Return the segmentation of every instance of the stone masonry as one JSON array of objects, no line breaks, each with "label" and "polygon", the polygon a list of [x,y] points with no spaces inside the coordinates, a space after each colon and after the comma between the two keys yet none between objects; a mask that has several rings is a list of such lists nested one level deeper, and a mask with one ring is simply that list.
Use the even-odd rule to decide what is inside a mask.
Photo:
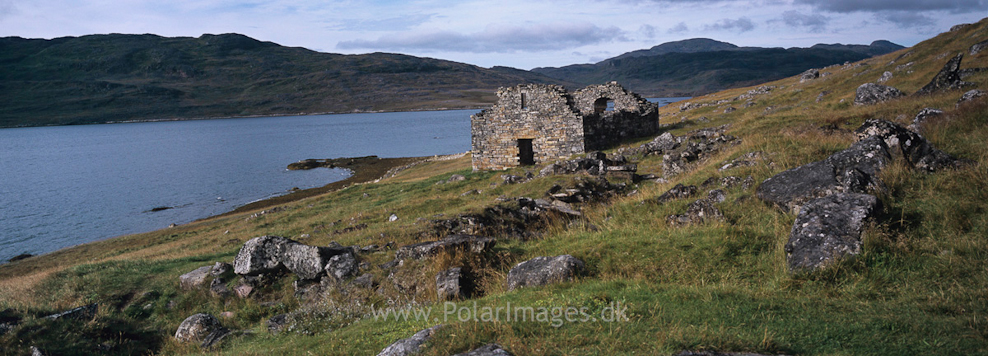
[{"label": "stone masonry", "polygon": [[526,84],[498,90],[498,103],[471,117],[473,170],[499,170],[522,165],[547,163],[590,151],[602,149],[626,139],[656,134],[658,130],[658,107],[636,94],[628,91],[615,82],[601,85],[592,85],[571,94],[558,85]]}]

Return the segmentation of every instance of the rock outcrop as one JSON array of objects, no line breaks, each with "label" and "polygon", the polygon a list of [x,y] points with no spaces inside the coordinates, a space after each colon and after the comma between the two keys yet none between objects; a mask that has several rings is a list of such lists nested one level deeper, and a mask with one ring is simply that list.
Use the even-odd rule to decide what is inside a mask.
[{"label": "rock outcrop", "polygon": [[969,54],[973,56],[987,49],[988,49],[988,40],[987,40],[980,42],[973,45],[969,48]]},{"label": "rock outcrop", "polygon": [[917,91],[916,95],[923,95],[945,90],[962,88],[971,84],[961,80],[960,73],[960,65],[963,58],[963,53],[959,53],[948,61],[937,75],[926,85]]},{"label": "rock outcrop", "polygon": [[985,96],[988,94],[984,91],[975,89],[965,92],[955,105],[955,107],[959,107],[963,104]]},{"label": "rock outcrop", "polygon": [[248,240],[242,247],[235,258],[234,263],[234,273],[241,275],[256,275],[264,273],[269,273],[278,271],[283,266],[281,260],[285,250],[285,246],[290,240],[280,236],[262,236]]},{"label": "rock outcrop", "polygon": [[884,141],[891,153],[901,154],[914,168],[928,172],[932,172],[947,168],[957,167],[957,159],[936,148],[919,134],[896,124],[885,120],[870,119],[855,131],[858,138],[864,140],[865,138],[876,137]]},{"label": "rock outcrop", "polygon": [[881,85],[873,83],[865,83],[857,88],[854,103],[856,105],[864,105],[875,104],[883,102],[905,96],[906,94],[893,87]]},{"label": "rock outcrop", "polygon": [[821,198],[812,200],[803,206],[795,221],[787,243],[784,247],[790,272],[809,271],[821,268],[847,257],[861,254],[861,237],[865,221],[874,215],[879,205],[876,197],[868,194],[846,193],[837,193]]},{"label": "rock outcrop", "polygon": [[682,214],[671,215],[667,217],[667,222],[672,226],[682,226],[692,224],[700,224],[708,221],[723,220],[723,215],[720,211],[714,204],[722,202],[726,199],[726,194],[720,189],[709,191],[707,197],[695,201],[688,206],[686,212]]},{"label": "rock outcrop", "polygon": [[584,270],[584,263],[580,260],[570,255],[561,255],[553,257],[537,257],[530,260],[519,263],[510,270],[507,279],[507,286],[509,291],[518,288],[525,287],[540,286],[558,282],[568,281]]},{"label": "rock outcrop", "polygon": [[491,343],[465,353],[460,353],[452,356],[512,356],[512,354],[504,349],[499,345],[495,343]]},{"label": "rock outcrop", "polygon": [[175,333],[174,338],[181,342],[202,342],[210,334],[222,328],[219,320],[210,314],[200,313],[188,317],[181,323]]},{"label": "rock outcrop", "polygon": [[400,260],[407,259],[421,259],[434,256],[440,253],[453,253],[457,252],[484,253],[491,250],[496,243],[496,240],[492,238],[472,235],[460,234],[456,234],[437,241],[424,242],[400,247],[396,253],[396,259]]},{"label": "rock outcrop", "polygon": [[460,299],[465,297],[463,285],[463,273],[461,267],[455,267],[437,273],[436,278],[436,289],[438,300],[451,300]]},{"label": "rock outcrop", "polygon": [[307,280],[321,279],[324,273],[339,279],[352,275],[356,265],[356,254],[353,248],[339,246],[325,247],[307,245],[279,236],[260,236],[247,241],[238,253],[234,261],[234,272],[239,275],[254,276],[270,273],[275,273],[284,269],[296,274],[299,278]]}]

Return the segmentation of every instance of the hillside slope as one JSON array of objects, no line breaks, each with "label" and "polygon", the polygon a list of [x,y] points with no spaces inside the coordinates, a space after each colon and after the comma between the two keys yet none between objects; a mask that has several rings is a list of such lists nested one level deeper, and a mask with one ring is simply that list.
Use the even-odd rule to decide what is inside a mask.
[{"label": "hillside slope", "polygon": [[886,41],[876,41],[870,45],[816,45],[810,48],[774,48],[738,47],[732,44],[705,39],[694,39],[660,45],[648,50],[630,52],[595,64],[574,65],[557,68],[534,68],[533,72],[561,80],[566,80],[585,85],[610,80],[617,80],[630,89],[648,97],[697,96],[724,89],[753,85],[794,75],[811,68],[856,61],[876,55],[884,54],[904,48]]},{"label": "hillside slope", "polygon": [[[586,174],[536,175],[543,167],[523,167],[497,172],[472,172],[469,157],[432,160],[408,168],[389,178],[266,209],[215,218],[159,231],[88,244],[0,266],[0,345],[7,354],[29,354],[32,346],[48,354],[83,354],[372,355],[437,323],[445,326],[418,335],[429,338],[418,355],[452,355],[495,343],[516,355],[708,354],[726,352],[811,355],[988,354],[988,163],[988,96],[958,103],[969,88],[988,89],[988,59],[988,51],[971,54],[971,45],[988,40],[988,18],[896,52],[850,64],[819,68],[826,76],[802,81],[795,77],[716,93],[660,108],[665,131],[703,154],[655,154],[652,136],[609,149],[636,164],[639,173],[666,177],[635,182],[609,177],[607,183]],[[788,170],[826,159],[858,142],[854,130],[872,118],[907,126],[925,108],[941,109],[944,114],[924,121],[918,130],[929,143],[965,164],[929,173],[912,166],[903,154],[887,161],[870,191],[882,204],[864,224],[859,253],[812,272],[789,273],[786,247],[797,216],[767,203],[755,194],[766,180]],[[183,288],[179,276],[218,262],[232,262],[247,240],[270,235],[289,237],[309,246],[357,247],[357,273],[339,278],[327,275],[318,283],[283,271],[245,277],[228,273],[202,279],[203,286]],[[510,290],[508,281],[516,264],[539,257],[569,255],[584,262],[584,269],[570,281]],[[197,313],[210,313],[229,333],[205,352],[198,342],[180,342],[174,336],[182,321]],[[495,238],[471,247],[481,253],[447,250],[419,259],[407,247],[462,230]],[[965,54],[956,77],[972,84],[916,95],[956,54]],[[871,105],[853,105],[858,87],[881,79],[907,95]],[[453,267],[458,267],[471,293],[446,303],[440,297]],[[541,214],[538,200],[570,199],[573,211]],[[682,216],[700,207],[707,218],[683,223]],[[246,299],[226,290],[253,283]],[[692,197],[688,193],[666,194],[679,184],[695,187]],[[65,317],[45,318],[74,307],[92,305]],[[509,308],[535,314],[524,319],[503,314]],[[673,166],[668,161],[693,156],[687,165]]]},{"label": "hillside slope", "polygon": [[338,55],[282,46],[236,34],[204,35],[198,38],[111,34],[41,40],[12,37],[0,38],[0,127],[96,123],[116,121],[311,113],[477,107],[492,102],[497,87],[523,82],[562,82],[524,71],[509,71],[502,68],[488,69],[455,62],[395,54]]}]

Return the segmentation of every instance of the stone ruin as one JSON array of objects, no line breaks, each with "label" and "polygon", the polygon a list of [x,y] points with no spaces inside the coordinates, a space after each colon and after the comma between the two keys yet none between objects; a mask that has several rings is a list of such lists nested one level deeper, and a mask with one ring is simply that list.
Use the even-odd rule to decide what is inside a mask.
[{"label": "stone ruin", "polygon": [[600,85],[592,85],[571,94],[559,85],[525,84],[498,90],[498,102],[491,107],[471,117],[473,170],[500,170],[518,166],[547,163],[595,150],[599,150],[627,139],[657,134],[659,129],[658,106],[627,90],[616,82]]}]

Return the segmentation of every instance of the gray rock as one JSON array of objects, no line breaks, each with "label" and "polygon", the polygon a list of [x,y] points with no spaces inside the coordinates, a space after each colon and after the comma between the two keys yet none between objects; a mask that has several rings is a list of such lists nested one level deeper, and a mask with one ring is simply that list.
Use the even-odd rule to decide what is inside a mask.
[{"label": "gray rock", "polygon": [[988,48],[988,40],[977,43],[971,46],[969,50],[970,55],[974,56]]},{"label": "gray rock", "polygon": [[820,74],[819,70],[817,69],[809,69],[801,74],[800,77],[800,83],[801,83],[819,78]]},{"label": "gray rock", "polygon": [[861,234],[864,228],[864,222],[876,212],[878,207],[878,199],[871,195],[852,193],[837,193],[826,197],[811,200],[804,205],[797,216],[787,243],[784,247],[790,272],[809,271],[821,268],[847,257],[861,254]]},{"label": "gray rock", "polygon": [[349,251],[344,253],[338,254],[330,258],[324,269],[327,274],[338,281],[342,281],[355,274],[359,265],[356,256],[352,251]]},{"label": "gray rock", "polygon": [[714,204],[726,200],[726,194],[720,189],[709,191],[707,197],[695,201],[688,206],[685,214],[681,214],[671,215],[667,217],[667,223],[672,226],[682,226],[692,224],[698,224],[715,220],[723,220],[723,215]]},{"label": "gray rock", "polygon": [[204,313],[199,313],[191,316],[185,319],[179,326],[174,336],[179,342],[201,342],[211,333],[222,327],[218,319],[211,315]]},{"label": "gray rock", "polygon": [[655,154],[674,149],[679,146],[679,143],[671,133],[666,132],[647,143],[642,146],[646,154]]},{"label": "gray rock", "polygon": [[962,81],[959,74],[961,62],[963,58],[963,53],[958,53],[955,57],[951,58],[931,81],[921,89],[917,91],[916,95],[923,95],[945,90],[961,88],[970,84]]},{"label": "gray rock", "polygon": [[675,199],[679,199],[688,198],[692,196],[696,195],[696,185],[688,185],[676,184],[676,186],[671,188],[654,200],[656,200],[659,204]]},{"label": "gray rock", "polygon": [[292,241],[284,244],[284,251],[281,256],[281,263],[288,269],[302,279],[318,279],[323,272],[330,259],[341,253],[346,248],[337,248],[323,247],[307,245]]},{"label": "gray rock", "polygon": [[210,293],[215,297],[223,298],[230,295],[230,291],[227,287],[223,278],[221,277],[215,277],[210,284]]},{"label": "gray rock", "polygon": [[506,175],[501,175],[504,184],[514,184],[521,183],[525,181],[525,178],[520,176],[514,175],[510,175],[504,174]]},{"label": "gray rock", "polygon": [[286,246],[291,240],[278,236],[262,236],[248,240],[237,254],[234,261],[234,273],[241,275],[255,275],[266,273],[276,272],[282,268],[282,257]]},{"label": "gray rock", "polygon": [[885,71],[882,75],[877,81],[879,83],[884,83],[892,79],[893,75],[893,73],[889,71]]},{"label": "gray rock", "polygon": [[454,174],[449,177],[448,182],[455,182],[462,181],[466,180],[466,177],[462,175],[456,174]]},{"label": "gray rock", "polygon": [[955,107],[958,107],[964,103],[983,97],[987,94],[985,91],[974,89],[969,91],[965,92],[955,105]]},{"label": "gray rock", "polygon": [[896,88],[872,83],[865,83],[857,88],[854,103],[856,105],[866,105],[879,103],[905,96],[905,94]]},{"label": "gray rock", "polygon": [[179,278],[181,288],[188,290],[199,288],[206,285],[208,277],[211,277],[212,266],[203,266],[182,275]]},{"label": "gray rock", "polygon": [[72,319],[79,320],[92,319],[97,313],[99,305],[98,302],[84,306],[78,307],[58,313],[46,316],[43,318],[52,320],[65,319]]},{"label": "gray rock", "polygon": [[787,170],[763,181],[756,191],[757,196],[761,199],[785,210],[797,211],[803,203],[813,199],[837,193],[848,192],[864,193],[869,189],[882,187],[877,177],[878,172],[887,165],[891,158],[884,140],[877,137],[869,137],[854,144],[850,147],[823,160]]},{"label": "gray rock", "polygon": [[514,266],[509,272],[507,279],[507,286],[509,291],[522,287],[540,286],[558,282],[568,281],[584,270],[584,263],[580,260],[570,255],[561,255],[553,257],[537,257],[527,261],[522,262]]},{"label": "gray rock", "polygon": [[354,286],[362,288],[373,288],[375,284],[373,280],[373,275],[369,273],[366,273],[354,279],[351,283]]},{"label": "gray rock", "polygon": [[930,119],[945,114],[942,110],[930,108],[923,108],[915,117],[912,123],[907,127],[908,129],[916,132],[920,132],[925,121]]},{"label": "gray rock", "polygon": [[421,344],[422,344],[429,340],[436,331],[442,327],[442,325],[437,325],[430,328],[419,331],[409,338],[399,340],[393,343],[381,351],[377,356],[403,356],[412,355],[419,352]]},{"label": "gray rock", "polygon": [[928,172],[932,172],[947,168],[957,167],[958,163],[957,159],[944,152],[937,149],[919,134],[896,124],[885,120],[870,119],[854,131],[860,139],[873,136],[883,140],[891,152],[900,153],[915,168]]},{"label": "gray rock", "polygon": [[499,345],[495,343],[491,343],[465,353],[460,353],[453,356],[512,356],[512,354],[504,349]]},{"label": "gray rock", "polygon": [[456,251],[476,253],[483,253],[488,251],[494,246],[496,242],[493,238],[462,234],[455,234],[438,241],[433,241],[404,246],[400,247],[396,253],[396,259],[400,260],[405,259],[421,259],[433,256],[441,252],[451,253]]},{"label": "gray rock", "polygon": [[233,271],[233,267],[231,264],[223,262],[217,262],[211,267],[210,274],[215,277],[230,277]]},{"label": "gray rock", "polygon": [[458,267],[454,267],[437,273],[436,278],[436,289],[438,299],[442,301],[447,300],[454,300],[463,298],[465,296],[461,287],[462,273],[462,268]]}]

